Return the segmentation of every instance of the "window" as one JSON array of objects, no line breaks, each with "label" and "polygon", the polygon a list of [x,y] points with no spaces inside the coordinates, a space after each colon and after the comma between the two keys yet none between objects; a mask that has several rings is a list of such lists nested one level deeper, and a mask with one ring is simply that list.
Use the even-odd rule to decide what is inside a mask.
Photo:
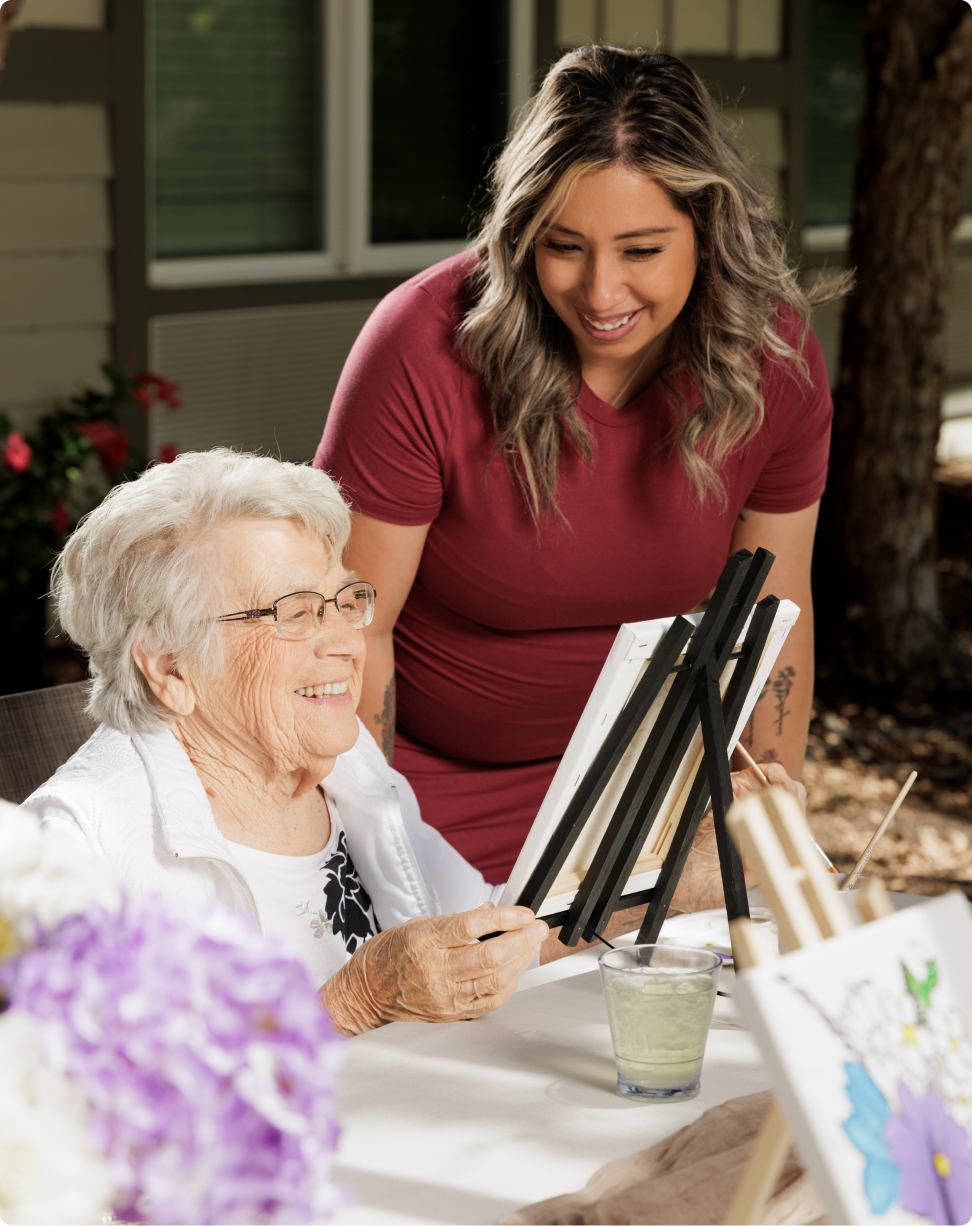
[{"label": "window", "polygon": [[371,242],[378,243],[462,239],[469,230],[470,204],[496,147],[504,138],[507,125],[507,4],[493,0],[469,4],[446,0],[374,0],[372,43],[371,192]]},{"label": "window", "polygon": [[857,130],[864,103],[864,81],[861,41],[866,0],[814,0],[811,11],[811,30],[808,113],[806,225],[829,226],[848,223],[851,219]]},{"label": "window", "polygon": [[[806,224],[811,227],[845,226],[851,222],[858,128],[865,101],[865,86],[862,53],[862,30],[867,0],[813,0],[811,11],[811,36],[808,109],[807,177]],[[970,160],[963,189],[963,213],[972,213],[972,164]]]},{"label": "window", "polygon": [[156,256],[170,257],[309,250],[320,246],[318,94],[317,4],[310,0],[155,0],[154,147],[154,227]]},{"label": "window", "polygon": [[523,65],[525,32],[533,27],[533,0],[480,0],[476,5],[440,0],[154,0],[152,147],[154,257],[149,276],[155,286],[212,284],[416,269],[463,249],[486,167],[507,129],[514,64]]}]

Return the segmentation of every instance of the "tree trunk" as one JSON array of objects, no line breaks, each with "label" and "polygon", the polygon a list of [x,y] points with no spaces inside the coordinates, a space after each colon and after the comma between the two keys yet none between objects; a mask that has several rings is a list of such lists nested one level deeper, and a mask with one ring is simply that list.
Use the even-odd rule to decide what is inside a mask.
[{"label": "tree trunk", "polygon": [[815,570],[821,676],[825,681],[925,691],[972,687],[972,656],[944,624],[939,604],[937,561],[937,493],[933,474],[945,379],[944,314],[953,263],[953,233],[960,217],[961,185],[972,133],[972,8],[961,0],[870,0],[863,30],[867,96],[860,134],[849,264],[857,271],[857,287],[845,306],[830,480],[824,501]]}]

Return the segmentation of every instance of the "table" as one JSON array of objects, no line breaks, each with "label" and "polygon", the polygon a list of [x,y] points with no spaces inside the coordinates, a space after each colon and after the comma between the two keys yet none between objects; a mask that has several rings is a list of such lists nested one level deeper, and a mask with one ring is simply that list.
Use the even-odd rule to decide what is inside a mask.
[{"label": "table", "polygon": [[395,1023],[348,1041],[338,1109],[343,1128],[334,1177],[359,1200],[337,1214],[338,1223],[492,1223],[528,1203],[581,1188],[598,1167],[612,1159],[650,1147],[727,1099],[770,1088],[753,1036],[742,1027],[731,1001],[719,996],[704,1062],[700,1097],[683,1103],[638,1104],[619,1098],[606,1012],[596,965],[597,950],[588,950],[526,973],[511,1001],[501,1010],[474,1021],[440,1025]]}]

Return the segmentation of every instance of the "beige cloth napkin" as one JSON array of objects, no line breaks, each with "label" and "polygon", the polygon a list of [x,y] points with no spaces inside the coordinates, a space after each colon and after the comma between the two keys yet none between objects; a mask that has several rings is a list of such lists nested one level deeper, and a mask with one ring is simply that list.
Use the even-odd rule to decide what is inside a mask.
[{"label": "beige cloth napkin", "polygon": [[[705,1112],[698,1120],[647,1150],[605,1164],[595,1173],[582,1191],[552,1198],[526,1207],[503,1220],[501,1225],[550,1224],[557,1226],[581,1226],[585,1224],[628,1224],[674,1226],[723,1223],[734,1191],[748,1163],[757,1135],[772,1098],[770,1091],[730,1100]],[[764,1224],[814,1224],[825,1221],[823,1206],[792,1150],[776,1187],[761,1216]]]}]

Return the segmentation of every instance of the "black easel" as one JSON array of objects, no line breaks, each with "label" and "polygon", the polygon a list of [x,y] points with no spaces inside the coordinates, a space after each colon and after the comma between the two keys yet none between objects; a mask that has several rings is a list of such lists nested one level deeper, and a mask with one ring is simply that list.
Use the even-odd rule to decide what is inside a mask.
[{"label": "black easel", "polygon": [[[755,603],[775,558],[761,548],[754,555],[744,550],[730,557],[697,630],[683,617],[677,617],[660,643],[631,696],[610,729],[517,901],[535,911],[544,900],[620,761],[670,673],[676,676],[576,897],[566,911],[543,917],[550,927],[562,926],[559,939],[568,945],[601,936],[615,910],[649,902],[638,943],[656,942],[696,833],[711,799],[727,910],[730,919],[749,915],[742,862],[726,831],[725,817],[732,800],[727,738],[740,717],[780,602],[774,595]],[[680,764],[701,722],[703,755],[658,880],[653,888],[625,895],[623,891]],[[720,678],[729,659],[738,660],[724,698],[720,698]],[[752,616],[741,651],[733,652],[750,611]]]}]

